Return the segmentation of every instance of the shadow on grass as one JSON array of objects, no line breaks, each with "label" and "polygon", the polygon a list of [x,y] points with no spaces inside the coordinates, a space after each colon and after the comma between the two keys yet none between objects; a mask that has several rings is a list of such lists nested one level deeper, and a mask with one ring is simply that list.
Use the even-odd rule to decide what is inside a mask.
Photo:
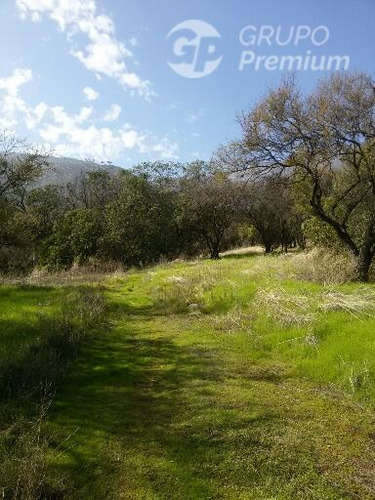
[{"label": "shadow on grass", "polygon": [[[234,402],[231,394],[226,399],[227,381],[235,376],[228,367],[220,366],[214,347],[207,347],[200,343],[181,345],[165,332],[156,330],[152,309],[145,306],[136,310],[106,335],[97,338],[93,345],[88,347],[79,360],[73,372],[64,380],[64,387],[57,400],[52,416],[51,430],[54,434],[56,451],[53,468],[56,484],[62,480],[70,498],[80,499],[149,498],[170,498],[184,500],[188,498],[221,498],[220,488],[249,489],[261,479],[258,469],[261,462],[269,463],[269,444],[262,439],[263,427],[280,425],[281,418],[260,401],[246,404],[240,399]],[[284,468],[295,469],[300,451],[293,448]],[[254,380],[269,383],[268,372],[254,372]],[[61,447],[61,442],[69,435],[73,436]],[[249,384],[241,375],[241,384]],[[242,473],[245,462],[246,474]]]},{"label": "shadow on grass", "polygon": [[[54,428],[61,426],[61,431],[66,434],[79,429],[65,454],[65,464],[57,464],[55,469],[60,477],[75,476],[75,483],[70,485],[75,498],[92,498],[90,492],[93,478],[100,479],[95,482],[96,498],[109,498],[113,485],[109,485],[105,478],[119,468],[126,467],[125,489],[141,488],[143,484],[131,485],[134,481],[147,484],[157,491],[172,487],[170,481],[175,482],[180,475],[180,488],[187,486],[191,489],[198,482],[202,489],[201,481],[195,477],[191,464],[196,462],[198,452],[207,446],[207,442],[200,436],[183,437],[174,429],[172,423],[188,417],[187,412],[194,412],[194,406],[200,407],[201,401],[188,401],[184,395],[184,388],[191,383],[199,382],[200,388],[195,385],[194,392],[205,394],[207,382],[221,382],[221,377],[214,367],[208,368],[209,359],[201,352],[199,356],[187,348],[178,347],[168,338],[154,338],[157,332],[145,329],[137,330],[134,326],[112,332],[110,339],[98,339],[80,360],[73,374],[65,380],[64,388],[57,401],[52,419]],[[177,472],[169,470],[177,458],[179,464]],[[55,436],[57,446],[64,435]],[[164,464],[160,469],[156,465],[159,461]],[[211,494],[207,479],[207,493]]]},{"label": "shadow on grass", "polygon": [[40,330],[37,324],[33,324],[29,321],[10,319],[0,319],[0,374],[5,363],[9,363],[10,358],[18,358],[27,349],[30,344],[37,341],[40,334]]},{"label": "shadow on grass", "polygon": [[53,315],[57,308],[57,305],[70,290],[55,289],[48,287],[39,287],[28,285],[19,286],[8,286],[0,287],[0,373],[4,364],[8,364],[13,358],[17,359],[27,350],[29,346],[38,342],[46,332],[41,331],[40,323],[43,318],[47,318]]},{"label": "shadow on grass", "polygon": [[333,493],[319,474],[306,432],[309,428],[309,412],[298,412],[298,428],[293,422],[293,402],[284,402],[284,396],[277,386],[283,379],[283,374],[275,373],[268,368],[253,370],[244,362],[242,371],[225,358],[225,348],[219,354],[220,343],[207,345],[191,332],[170,331],[162,323],[163,319],[146,295],[132,294],[133,284],[129,283],[127,290],[115,289],[110,308],[114,323],[112,328],[95,334],[64,378],[48,423],[51,464],[47,481],[52,493],[47,498],[94,499],[171,499],[248,498],[290,498],[344,498]]},{"label": "shadow on grass", "polygon": [[[284,376],[265,367],[261,369],[233,367],[219,352],[220,344],[208,345],[189,332],[169,331],[152,302],[115,289],[111,310],[115,322],[112,329],[100,335],[83,351],[70,374],[65,377],[62,389],[57,397],[48,426],[54,440],[51,444],[50,484],[57,490],[63,491],[67,498],[84,500],[119,499],[143,500],[148,499],[199,499],[238,498],[239,492],[248,495],[254,493],[254,498],[298,498],[313,498],[309,489],[313,483],[319,499],[322,491],[333,494],[324,498],[337,499],[342,497],[335,494],[316,470],[315,457],[311,452],[305,430],[309,428],[309,413],[298,413],[298,429],[292,427],[290,409],[278,387]],[[286,495],[277,497],[280,488]]]}]

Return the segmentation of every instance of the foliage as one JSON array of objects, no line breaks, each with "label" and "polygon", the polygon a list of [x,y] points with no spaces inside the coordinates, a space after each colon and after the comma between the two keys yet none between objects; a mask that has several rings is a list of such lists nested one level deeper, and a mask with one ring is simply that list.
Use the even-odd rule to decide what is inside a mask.
[{"label": "foliage", "polygon": [[189,230],[208,251],[211,258],[218,259],[229,231],[236,221],[238,215],[239,197],[240,190],[237,184],[229,179],[226,174],[219,172],[211,174],[207,172],[208,168],[205,164],[199,165],[194,164],[182,180],[180,199],[183,213],[183,226]]},{"label": "foliage", "polygon": [[375,254],[375,179],[374,172],[375,125],[374,118],[375,106],[374,81],[368,74],[334,74],[322,80],[311,94],[306,96],[301,93],[293,78],[284,80],[278,88],[272,90],[252,109],[243,113],[239,118],[243,134],[242,140],[232,144],[221,152],[225,162],[234,170],[249,171],[261,176],[275,174],[299,178],[307,189],[309,208],[315,216],[332,228],[343,247],[347,249],[356,265],[358,280],[366,282],[370,265]]},{"label": "foliage", "polygon": [[294,78],[285,79],[278,88],[270,90],[259,103],[238,117],[243,137],[219,149],[212,160],[181,163],[157,161],[145,162],[130,170],[116,171],[100,170],[83,173],[67,185],[37,187],[33,184],[47,167],[47,157],[40,151],[29,149],[15,139],[4,135],[0,142],[0,269],[4,274],[25,273],[44,266],[51,270],[67,269],[74,264],[85,265],[91,260],[128,267],[150,265],[161,260],[208,255],[213,259],[219,259],[222,252],[250,241],[262,244],[266,253],[277,249],[304,248],[306,244],[347,250],[355,269],[355,279],[366,282],[375,252],[375,126],[374,122],[375,108],[374,82],[368,74],[334,74],[321,81],[308,96],[299,91]]}]

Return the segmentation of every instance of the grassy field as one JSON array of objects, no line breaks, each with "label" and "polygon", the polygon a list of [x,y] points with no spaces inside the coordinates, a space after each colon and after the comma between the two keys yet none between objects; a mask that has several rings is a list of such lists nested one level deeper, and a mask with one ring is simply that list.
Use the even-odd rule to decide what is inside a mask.
[{"label": "grassy field", "polygon": [[105,304],[98,286],[54,287],[41,287],[28,285],[4,286],[0,289],[0,399],[0,490],[1,498],[23,499],[54,498],[48,492],[46,479],[48,475],[48,455],[49,437],[43,432],[49,409],[53,404],[55,394],[59,387],[65,373],[69,371],[84,345],[105,321]]},{"label": "grassy field", "polygon": [[[242,253],[226,256],[219,261],[179,262],[107,277],[102,284],[107,305],[107,320],[100,330],[90,323],[91,335],[63,372],[47,416],[42,425],[42,433],[46,438],[46,466],[43,478],[43,498],[159,500],[166,499],[242,499],[267,500],[375,498],[375,420],[373,414],[375,395],[374,373],[375,285],[333,284],[334,278],[321,285],[322,273],[307,254],[266,256]],[[12,351],[40,341],[37,315],[53,315],[65,297],[75,292],[74,285],[29,288],[8,286],[1,289],[1,361]],[[330,273],[335,278],[343,271],[339,268]]]}]

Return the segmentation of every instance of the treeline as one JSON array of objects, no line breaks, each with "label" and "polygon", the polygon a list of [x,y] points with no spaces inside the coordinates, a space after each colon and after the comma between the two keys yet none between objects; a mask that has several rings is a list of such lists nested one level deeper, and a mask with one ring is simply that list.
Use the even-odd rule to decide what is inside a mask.
[{"label": "treeline", "polygon": [[4,135],[0,157],[0,269],[4,272],[27,271],[36,266],[60,269],[94,260],[100,263],[119,263],[126,267],[146,265],[165,259],[203,255],[216,259],[222,251],[240,245],[261,243],[267,253],[276,248],[304,247],[307,243],[332,247],[349,253],[353,263],[357,280],[366,281],[375,252],[375,82],[370,75],[344,73],[331,76],[321,81],[309,96],[301,92],[293,78],[285,79],[278,88],[270,90],[257,105],[237,117],[243,134],[240,138],[218,149],[208,163],[198,161],[188,164],[155,162],[142,164],[132,169],[112,174],[101,170],[83,175],[66,186],[48,186],[31,189],[32,184],[48,165],[48,158],[36,151],[18,153],[20,144]]},{"label": "treeline", "polygon": [[[263,244],[267,253],[280,246],[287,252],[288,247],[305,244],[301,226],[302,218],[297,211],[288,179],[268,179],[250,183],[218,170],[212,163],[197,162],[186,164],[153,162],[139,165],[133,169],[112,173],[102,170],[84,173],[66,186],[49,185],[28,189],[31,177],[40,175],[40,164],[48,163],[48,158],[10,155],[3,161],[3,169],[15,172],[28,164],[28,175],[23,178],[20,174],[16,184],[12,183],[2,194],[2,214],[0,264],[3,272],[28,271],[37,265],[52,270],[68,268],[74,264],[83,265],[88,262],[121,264],[126,267],[141,266],[164,260],[201,255],[217,259],[221,251],[244,244]],[[33,172],[34,162],[38,164]]]}]

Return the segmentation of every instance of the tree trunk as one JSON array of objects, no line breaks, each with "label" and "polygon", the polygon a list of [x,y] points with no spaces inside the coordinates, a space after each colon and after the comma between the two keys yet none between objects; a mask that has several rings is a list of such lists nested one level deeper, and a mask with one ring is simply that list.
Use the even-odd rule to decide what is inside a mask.
[{"label": "tree trunk", "polygon": [[371,265],[372,259],[372,254],[370,250],[365,248],[360,251],[358,255],[353,256],[354,263],[355,273],[354,279],[359,282],[368,282],[369,276],[369,270]]},{"label": "tree trunk", "polygon": [[272,252],[272,244],[268,243],[265,243],[265,253],[267,254]]},{"label": "tree trunk", "polygon": [[355,270],[354,280],[360,282],[367,282],[369,278],[369,269],[375,253],[371,250],[375,242],[374,235],[374,222],[370,221],[365,234],[362,245],[359,248],[348,233],[345,225],[333,219],[324,212],[320,203],[321,195],[320,187],[317,184],[314,189],[314,196],[310,203],[315,213],[322,221],[330,225],[335,231],[339,238],[351,255]]},{"label": "tree trunk", "polygon": [[216,247],[212,249],[210,253],[210,258],[214,260],[218,260],[220,257],[219,252],[219,248],[216,248]]}]

